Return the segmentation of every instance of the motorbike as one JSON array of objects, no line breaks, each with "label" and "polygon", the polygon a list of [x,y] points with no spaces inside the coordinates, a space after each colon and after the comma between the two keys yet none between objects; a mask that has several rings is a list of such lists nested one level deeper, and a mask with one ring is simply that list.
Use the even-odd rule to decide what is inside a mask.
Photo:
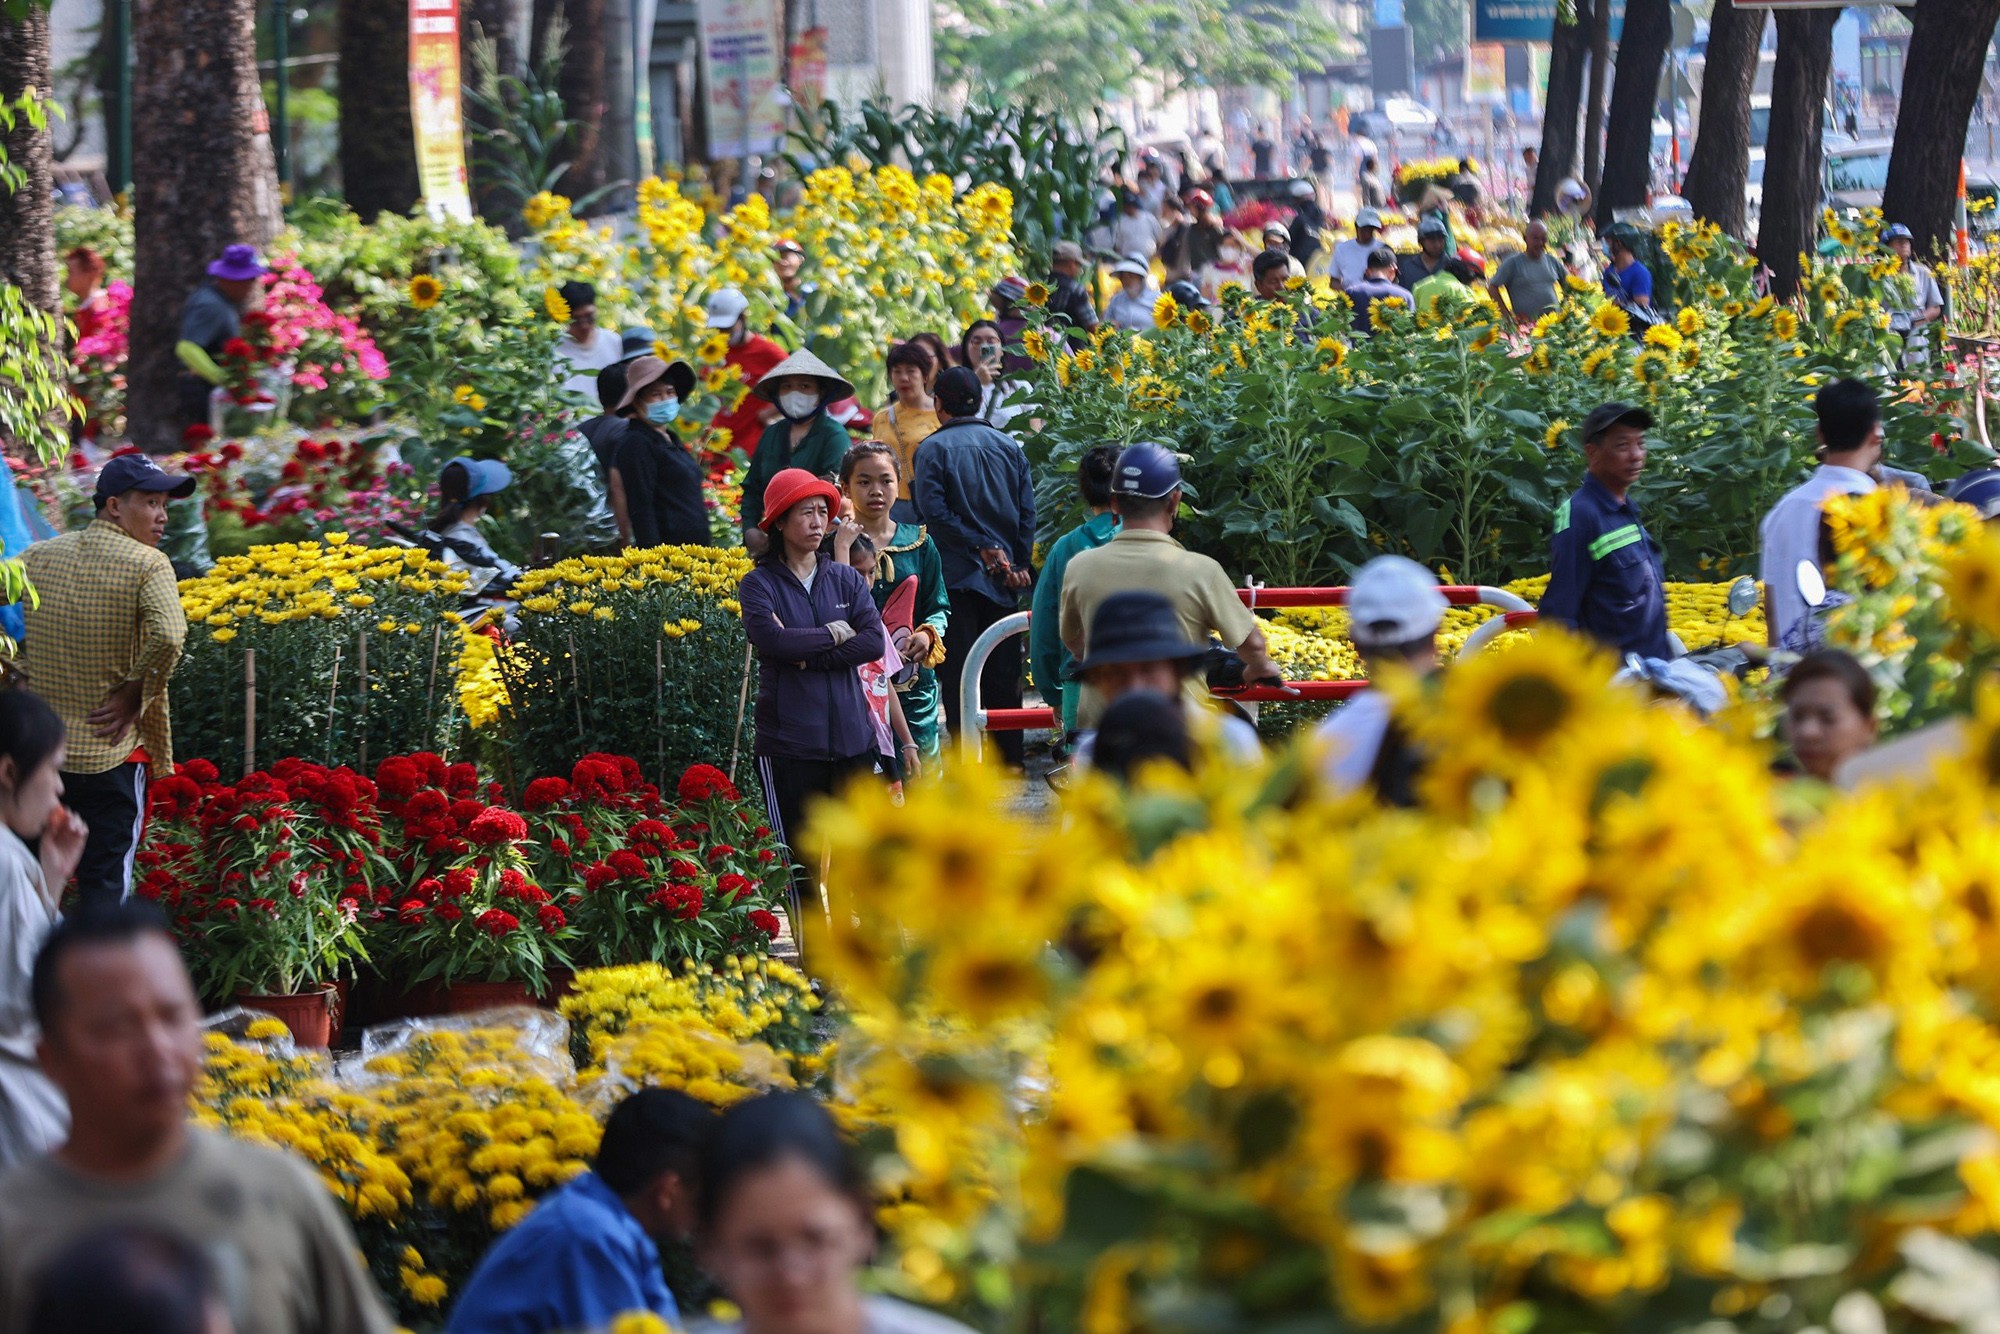
[{"label": "motorbike", "polygon": [[1732,583],[1726,598],[1727,616],[1714,643],[1694,648],[1673,659],[1647,658],[1635,653],[1627,654],[1622,668],[1613,680],[1646,686],[1658,696],[1677,700],[1692,709],[1700,718],[1707,719],[1726,704],[1730,696],[1722,678],[1733,677],[1740,683],[1754,667],[1765,665],[1769,658],[1760,645],[1728,642],[1725,637],[1730,624],[1754,611],[1761,597],[1755,580],[1745,575]]}]

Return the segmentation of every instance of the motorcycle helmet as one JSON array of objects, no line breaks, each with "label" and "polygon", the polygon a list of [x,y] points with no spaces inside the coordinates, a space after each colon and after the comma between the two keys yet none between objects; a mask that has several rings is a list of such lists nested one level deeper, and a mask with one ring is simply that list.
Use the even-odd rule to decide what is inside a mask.
[{"label": "motorcycle helmet", "polygon": [[1195,283],[1185,278],[1174,282],[1167,287],[1165,294],[1173,299],[1178,307],[1185,311],[1205,308],[1208,304],[1201,294]]},{"label": "motorcycle helmet", "polygon": [[1945,493],[1949,499],[1976,509],[1984,520],[1992,520],[2000,516],[2000,466],[1988,466],[1968,473],[1951,484]]}]

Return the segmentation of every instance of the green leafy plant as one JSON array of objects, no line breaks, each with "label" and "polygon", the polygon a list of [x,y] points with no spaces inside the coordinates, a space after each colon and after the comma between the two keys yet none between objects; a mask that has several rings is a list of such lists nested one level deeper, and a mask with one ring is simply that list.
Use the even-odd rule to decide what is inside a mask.
[{"label": "green leafy plant", "polygon": [[[559,14],[545,28],[541,57],[518,74],[501,73],[496,40],[482,32],[471,43],[473,78],[463,94],[472,114],[467,123],[474,147],[471,164],[477,180],[489,200],[503,204],[510,219],[518,219],[520,209],[536,194],[556,191],[573,167],[577,122],[567,116],[558,85],[566,41],[566,28]],[[622,183],[614,181],[573,200],[579,213]]]}]

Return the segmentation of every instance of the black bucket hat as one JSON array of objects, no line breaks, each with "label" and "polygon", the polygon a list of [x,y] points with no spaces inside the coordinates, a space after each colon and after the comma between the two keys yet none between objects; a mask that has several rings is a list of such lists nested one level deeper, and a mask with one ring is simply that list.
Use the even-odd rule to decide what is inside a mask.
[{"label": "black bucket hat", "polygon": [[1089,625],[1088,655],[1073,668],[1073,675],[1080,676],[1099,666],[1156,661],[1172,661],[1191,665],[1207,656],[1207,646],[1189,641],[1171,604],[1162,595],[1149,591],[1133,590],[1111,594],[1097,609]]}]

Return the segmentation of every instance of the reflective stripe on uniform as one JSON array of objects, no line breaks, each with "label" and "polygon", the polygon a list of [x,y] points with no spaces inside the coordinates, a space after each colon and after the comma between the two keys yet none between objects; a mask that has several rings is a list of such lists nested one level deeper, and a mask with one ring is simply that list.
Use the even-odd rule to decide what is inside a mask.
[{"label": "reflective stripe on uniform", "polygon": [[1644,534],[1637,524],[1629,524],[1620,528],[1609,531],[1591,543],[1589,550],[1592,560],[1599,560],[1616,551],[1644,540]]},{"label": "reflective stripe on uniform", "polygon": [[1558,535],[1566,531],[1570,525],[1571,513],[1571,499],[1565,499],[1555,512],[1554,533]]}]

